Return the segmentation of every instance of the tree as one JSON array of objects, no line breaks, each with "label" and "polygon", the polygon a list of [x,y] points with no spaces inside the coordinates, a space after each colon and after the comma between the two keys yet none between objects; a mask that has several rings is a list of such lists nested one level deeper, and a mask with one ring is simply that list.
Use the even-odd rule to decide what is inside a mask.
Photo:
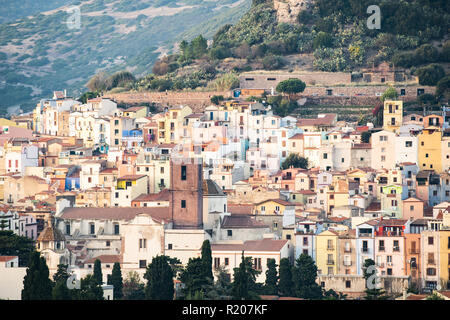
[{"label": "tree", "polygon": [[123,286],[123,300],[144,300],[145,298],[145,286],[140,280],[139,274],[135,271],[130,271],[128,274],[127,279],[124,281]]},{"label": "tree", "polygon": [[19,267],[26,267],[29,260],[30,254],[35,251],[35,247],[32,240],[26,237],[16,235],[13,231],[8,230],[6,231],[0,231],[0,255],[17,256],[19,257]]},{"label": "tree", "polygon": [[1,219],[0,222],[0,230],[2,231],[8,228],[7,220],[5,219]]},{"label": "tree", "polygon": [[153,300],[173,300],[174,294],[174,286],[173,281],[174,273],[172,268],[169,263],[169,257],[162,255],[161,256],[157,255],[148,266],[144,278],[148,281],[145,289],[146,299]]},{"label": "tree", "polygon": [[275,259],[269,259],[267,263],[267,267],[265,285],[264,289],[266,294],[271,295],[278,295],[278,284],[277,286],[278,280],[277,265]]},{"label": "tree", "polygon": [[99,93],[97,92],[93,92],[90,91],[83,93],[77,100],[82,103],[85,104],[87,103],[87,100],[95,98],[99,96]]},{"label": "tree", "polygon": [[72,300],[72,296],[71,292],[68,288],[66,283],[59,281],[60,282],[56,282],[56,283],[52,290],[52,299],[55,300]]},{"label": "tree", "polygon": [[120,264],[119,262],[115,262],[113,268],[111,276],[108,279],[108,284],[114,286],[114,300],[118,300],[122,299],[123,295],[123,280],[121,271]]},{"label": "tree", "polygon": [[441,65],[437,64],[430,64],[430,65],[423,67],[419,68],[415,73],[419,78],[419,82],[422,86],[423,85],[435,86],[439,81],[440,80],[445,77],[445,71]]},{"label": "tree", "polygon": [[118,87],[124,87],[128,84],[133,84],[136,80],[132,73],[128,71],[124,70],[123,71],[119,71],[110,76],[106,81],[106,85],[108,90]]},{"label": "tree", "polygon": [[203,273],[206,279],[212,283],[214,279],[213,273],[212,270],[212,255],[211,246],[209,240],[205,240],[202,245],[201,252],[201,258],[203,265],[204,272]]},{"label": "tree", "polygon": [[333,37],[328,33],[321,31],[316,35],[316,36],[313,41],[313,48],[316,49],[322,47],[331,47],[333,44]]},{"label": "tree", "polygon": [[212,286],[213,282],[212,276],[211,269],[208,270],[208,262],[203,260],[203,253],[201,258],[190,258],[186,267],[181,273],[180,278],[184,285],[184,293],[187,299],[191,298],[197,295],[198,292],[204,293],[208,288],[208,286]]},{"label": "tree", "polygon": [[362,132],[361,137],[361,141],[364,143],[370,143],[370,139],[372,134],[371,133],[370,131],[364,131],[366,132]]},{"label": "tree", "polygon": [[101,286],[103,283],[103,279],[101,265],[101,261],[98,259],[96,259],[94,263],[93,279]]},{"label": "tree", "polygon": [[222,100],[223,102],[224,98],[222,95],[215,95],[211,97],[211,102],[216,105],[219,105]]},{"label": "tree", "polygon": [[243,300],[247,298],[248,298],[249,294],[248,293],[248,285],[249,279],[248,281],[249,276],[247,270],[247,266],[245,262],[244,256],[243,252],[242,255],[241,262],[239,268],[235,268],[234,273],[234,277],[233,286],[232,290],[233,298],[237,300]]},{"label": "tree", "polygon": [[80,280],[80,289],[73,289],[72,294],[73,300],[104,300],[103,290],[97,279],[91,274]]},{"label": "tree", "polygon": [[439,56],[437,49],[433,46],[429,44],[424,44],[415,50],[415,56],[416,60],[420,63],[424,63],[435,62],[438,60]]},{"label": "tree", "polygon": [[294,287],[297,298],[298,297],[306,299],[322,299],[322,290],[320,286],[316,283],[317,273],[317,267],[315,264],[313,259],[307,254],[302,253],[296,261],[296,264],[293,270],[293,275]]},{"label": "tree", "polygon": [[230,275],[226,271],[225,266],[219,266],[215,271],[216,276],[217,280],[214,284],[211,289],[206,292],[204,298],[210,300],[229,300],[231,297],[231,288]]},{"label": "tree", "polygon": [[427,114],[426,113],[426,107],[429,106],[435,105],[437,103],[436,98],[433,94],[426,93],[419,96],[418,99],[419,104],[423,107],[423,115]]},{"label": "tree", "polygon": [[364,299],[369,300],[385,300],[388,298],[385,294],[384,290],[380,288],[376,288],[377,283],[377,279],[375,263],[372,259],[365,259],[363,266],[363,275],[365,280],[366,286],[365,295]]},{"label": "tree", "polygon": [[279,291],[282,296],[292,296],[293,294],[293,288],[292,271],[291,264],[288,258],[284,258],[280,260],[279,274],[279,278],[278,289]]},{"label": "tree", "polygon": [[439,80],[436,87],[436,97],[439,99],[447,100],[447,102],[450,98],[450,76],[446,76]]},{"label": "tree", "polygon": [[281,93],[286,94],[289,96],[289,100],[291,100],[291,96],[302,92],[305,90],[306,84],[302,81],[299,79],[295,78],[291,78],[280,82],[276,87],[276,91]]},{"label": "tree", "polygon": [[426,299],[427,300],[443,300],[445,299],[436,293],[434,293],[432,294],[427,296]]},{"label": "tree", "polygon": [[51,300],[52,296],[52,282],[49,278],[49,270],[43,257],[40,257],[40,253],[36,252],[32,252],[30,255],[30,258],[28,262],[28,267],[23,282],[24,286],[21,295],[21,300]]},{"label": "tree", "polygon": [[264,69],[269,70],[277,70],[282,68],[285,64],[285,63],[282,57],[274,55],[268,55],[263,58],[262,62]]},{"label": "tree", "polygon": [[288,155],[288,156],[282,164],[281,168],[284,170],[290,168],[290,167],[297,168],[307,169],[309,164],[308,162],[309,162],[307,158],[302,157],[296,153],[292,153]]},{"label": "tree", "polygon": [[107,89],[107,82],[108,76],[105,72],[101,72],[96,74],[87,82],[86,87],[92,92],[101,92]]},{"label": "tree", "polygon": [[258,286],[256,282],[256,278],[260,271],[258,271],[253,268],[252,259],[251,257],[244,257],[243,252],[241,262],[239,268],[234,268],[234,280],[232,286],[232,293],[233,299],[239,300],[243,300],[256,299],[259,297],[258,292]]},{"label": "tree", "polygon": [[386,100],[394,100],[398,98],[398,94],[395,88],[391,87],[387,88],[389,89],[386,89],[382,96],[380,98],[383,103]]},{"label": "tree", "polygon": [[66,282],[70,275],[69,276],[68,269],[68,265],[66,264],[59,264],[57,267],[57,272],[53,275],[53,279],[55,283],[60,281],[66,283]]}]

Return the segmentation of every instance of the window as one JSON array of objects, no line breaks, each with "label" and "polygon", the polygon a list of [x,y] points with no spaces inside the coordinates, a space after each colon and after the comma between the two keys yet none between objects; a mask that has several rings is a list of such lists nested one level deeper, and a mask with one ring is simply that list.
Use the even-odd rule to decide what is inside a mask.
[{"label": "window", "polygon": [[434,237],[428,237],[428,245],[433,245],[434,243]]},{"label": "window", "polygon": [[291,235],[289,234],[287,234],[286,237],[286,239],[290,240],[291,239]]},{"label": "window", "polygon": [[114,234],[117,235],[119,234],[119,224],[115,223],[117,224],[114,224]]},{"label": "window", "polygon": [[230,237],[232,236],[232,230],[227,230],[227,236]]},{"label": "window", "polygon": [[146,260],[139,260],[139,268],[146,268],[146,264],[147,266],[146,261]]},{"label": "window", "polygon": [[146,243],[146,239],[139,239],[139,247],[140,249],[144,249],[147,248]]},{"label": "window", "polygon": [[387,275],[392,275],[392,270],[393,269],[389,268],[387,270]]},{"label": "window", "polygon": [[261,258],[254,258],[254,268],[257,270],[262,270],[261,262]]},{"label": "window", "polygon": [[348,280],[344,283],[346,283],[346,288],[351,288],[351,281]]},{"label": "window", "polygon": [[110,247],[110,241],[106,241],[106,246],[109,247]]},{"label": "window", "polygon": [[181,166],[181,180],[186,180],[187,175],[186,166]]},{"label": "window", "polygon": [[436,274],[436,269],[434,268],[427,268],[426,271],[428,276],[435,276]]},{"label": "window", "polygon": [[220,258],[214,258],[214,268],[217,269],[220,265]]},{"label": "window", "polygon": [[225,264],[224,262],[225,266],[227,266],[229,265],[229,258],[225,258]]},{"label": "window", "polygon": [[181,208],[186,208],[186,200],[181,200]]},{"label": "window", "polygon": [[94,223],[90,223],[90,234],[95,234],[95,224]]},{"label": "window", "polygon": [[405,144],[406,147],[412,147],[412,141],[406,141]]},{"label": "window", "polygon": [[70,228],[70,224],[68,222],[66,225],[66,235],[70,235],[70,230],[71,232]]}]

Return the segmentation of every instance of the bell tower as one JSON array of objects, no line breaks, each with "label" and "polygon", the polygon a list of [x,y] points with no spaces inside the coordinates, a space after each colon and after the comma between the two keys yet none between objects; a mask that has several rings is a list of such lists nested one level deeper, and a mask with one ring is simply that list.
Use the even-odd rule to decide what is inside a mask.
[{"label": "bell tower", "polygon": [[183,158],[181,159],[174,159],[171,161],[170,206],[170,210],[174,228],[191,228],[198,229],[202,228],[203,220],[203,173],[202,158]]}]

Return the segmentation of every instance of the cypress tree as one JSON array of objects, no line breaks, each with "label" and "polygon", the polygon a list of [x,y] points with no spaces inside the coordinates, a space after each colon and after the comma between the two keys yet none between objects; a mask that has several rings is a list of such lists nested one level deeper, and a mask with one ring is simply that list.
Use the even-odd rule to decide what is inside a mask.
[{"label": "cypress tree", "polygon": [[279,281],[278,288],[282,296],[292,296],[293,294],[293,287],[292,270],[290,262],[288,258],[284,258],[280,260],[279,275]]},{"label": "cypress tree", "polygon": [[173,300],[174,294],[174,290],[173,277],[174,275],[173,270],[169,263],[169,257],[162,255],[164,256],[157,256],[153,258],[151,263],[148,266],[144,278],[148,281],[145,289],[146,293],[146,298],[150,300]]},{"label": "cypress tree", "polygon": [[71,300],[72,298],[71,293],[67,286],[66,282],[62,281],[58,281],[53,288],[52,293],[52,299],[55,300]]},{"label": "cypress tree", "polygon": [[305,254],[301,254],[297,260],[294,269],[294,282],[295,292],[298,297],[306,299],[323,299],[322,291],[321,287],[316,283],[317,273],[317,267],[313,259],[309,255]]},{"label": "cypress tree", "polygon": [[28,267],[23,282],[24,286],[21,295],[22,300],[51,300],[52,296],[52,282],[49,278],[49,270],[43,257],[40,257],[40,253],[36,252],[32,252],[28,263]]},{"label": "cypress tree", "polygon": [[113,267],[112,273],[108,280],[108,284],[113,285],[114,287],[114,300],[117,300],[122,299],[123,295],[123,280],[120,265],[120,263],[116,262]]},{"label": "cypress tree", "polygon": [[97,284],[101,286],[103,283],[103,279],[101,265],[101,261],[98,259],[96,259],[94,263],[93,279],[95,280]]},{"label": "cypress tree", "polygon": [[205,240],[202,245],[201,253],[201,257],[204,268],[204,276],[212,282],[213,282],[214,279],[212,269],[212,255],[211,246],[209,240]]},{"label": "cypress tree", "polygon": [[234,278],[232,291],[233,299],[239,300],[243,300],[247,298],[248,296],[248,279],[247,268],[244,257],[244,253],[242,251],[242,257],[241,262],[239,268],[235,268],[234,273]]},{"label": "cypress tree", "polygon": [[277,295],[278,293],[278,288],[277,284],[278,280],[277,265],[275,259],[269,259],[267,265],[268,268],[266,272],[266,277],[265,286],[264,290],[266,294],[273,295]]}]

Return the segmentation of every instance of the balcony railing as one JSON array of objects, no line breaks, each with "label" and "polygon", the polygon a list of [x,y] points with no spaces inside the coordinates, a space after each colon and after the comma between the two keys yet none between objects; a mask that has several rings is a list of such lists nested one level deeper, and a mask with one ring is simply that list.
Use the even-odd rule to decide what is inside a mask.
[{"label": "balcony railing", "polygon": [[352,249],[350,248],[344,248],[344,252],[347,253],[351,253],[352,251]]},{"label": "balcony railing", "polygon": [[399,252],[400,251],[400,247],[398,246],[394,246],[393,249],[393,251]]},{"label": "balcony railing", "polygon": [[435,265],[435,260],[428,260],[428,264],[431,265]]},{"label": "balcony railing", "polygon": [[377,263],[377,266],[381,268],[384,268],[385,264],[384,266],[384,263]]},{"label": "balcony railing", "polygon": [[384,246],[380,246],[379,249],[379,251],[385,251],[385,247]]},{"label": "balcony railing", "polygon": [[369,252],[369,248],[361,248],[361,252],[364,253],[368,253]]},{"label": "balcony railing", "polygon": [[359,237],[372,237],[372,233],[359,233]]},{"label": "balcony railing", "polygon": [[352,265],[352,261],[345,261],[344,259],[344,264],[343,262],[344,266],[351,266]]},{"label": "balcony railing", "polygon": [[334,250],[334,246],[329,246],[328,245],[327,250],[331,250],[329,251]]},{"label": "balcony railing", "polygon": [[334,260],[327,260],[327,265],[334,265]]},{"label": "balcony railing", "polygon": [[418,249],[409,249],[409,254],[419,254],[420,253]]}]

